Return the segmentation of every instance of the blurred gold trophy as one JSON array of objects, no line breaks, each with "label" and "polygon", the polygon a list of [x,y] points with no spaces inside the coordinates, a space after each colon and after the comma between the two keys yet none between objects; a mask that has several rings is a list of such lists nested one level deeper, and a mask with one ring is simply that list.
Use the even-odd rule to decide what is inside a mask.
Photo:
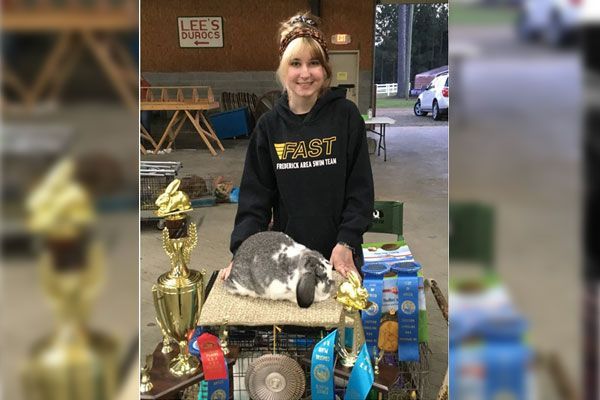
[{"label": "blurred gold trophy", "polygon": [[87,192],[75,180],[75,164],[70,160],[63,160],[55,167],[30,196],[26,204],[29,215],[28,227],[43,243],[40,267],[42,285],[56,314],[57,324],[54,332],[34,345],[23,374],[25,398],[31,400],[54,400],[113,399],[116,391],[118,356],[118,345],[112,337],[88,329],[86,322],[89,316],[91,303],[99,289],[103,271],[100,247],[92,238],[91,228],[95,218],[92,203]]},{"label": "blurred gold trophy", "polygon": [[[368,301],[368,292],[362,285],[359,277],[356,273],[352,272],[348,276],[348,281],[344,282],[339,286],[336,297],[336,300],[344,306],[342,311],[338,328],[337,342],[336,345],[337,351],[340,356],[340,361],[343,366],[352,367],[357,359],[363,344],[365,343],[365,337],[361,318],[360,311],[369,308],[372,303]],[[353,331],[352,349],[348,349],[345,344],[345,328],[352,325]]]},{"label": "blurred gold trophy", "polygon": [[174,376],[181,376],[194,373],[198,369],[199,363],[198,359],[189,354],[187,343],[187,333],[196,326],[203,300],[203,273],[188,269],[191,251],[197,245],[197,229],[194,223],[189,223],[186,213],[192,210],[188,196],[178,189],[180,181],[176,178],[157,199],[155,204],[159,207],[156,213],[159,217],[164,217],[166,226],[163,231],[163,247],[170,259],[171,265],[170,271],[161,275],[152,289],[157,320],[162,330],[179,344],[179,354],[170,362],[169,369]]}]

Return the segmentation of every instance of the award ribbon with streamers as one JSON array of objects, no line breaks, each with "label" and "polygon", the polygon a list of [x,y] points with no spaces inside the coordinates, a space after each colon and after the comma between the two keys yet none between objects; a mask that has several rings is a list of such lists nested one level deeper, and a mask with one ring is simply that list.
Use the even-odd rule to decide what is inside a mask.
[{"label": "award ribbon with streamers", "polygon": [[485,398],[493,399],[502,398],[521,400],[527,399],[527,385],[528,373],[527,369],[529,365],[527,350],[521,343],[489,343],[484,351],[484,355],[486,370],[486,375],[490,377],[485,383]]},{"label": "award ribbon with streamers", "polygon": [[421,267],[420,263],[413,262],[411,263],[396,263],[391,266],[392,270],[397,273],[398,303],[398,309],[397,313],[398,321],[398,357],[400,361],[419,361],[419,332],[418,328],[419,324],[419,306],[418,293],[419,279],[417,274]]},{"label": "award ribbon with streamers", "polygon": [[374,382],[374,374],[366,342],[362,347],[358,357],[350,375],[345,395],[343,400],[365,400]]},{"label": "award ribbon with streamers", "polygon": [[363,285],[368,290],[369,296],[368,300],[372,302],[372,306],[362,312],[361,316],[367,345],[369,354],[372,354],[377,346],[380,326],[383,302],[382,300],[383,290],[383,276],[391,270],[386,264],[380,263],[367,263],[361,269],[364,275]]},{"label": "award ribbon with streamers", "polygon": [[311,364],[311,391],[313,400],[330,400],[334,398],[334,388],[333,373],[335,357],[335,346],[337,330],[334,330],[323,339],[315,345],[312,355]]},{"label": "award ribbon with streamers", "polygon": [[200,353],[205,380],[208,386],[208,399],[213,400],[224,400],[229,399],[229,380],[227,364],[217,337],[206,332],[198,337],[197,342]]},{"label": "award ribbon with streamers", "polygon": [[198,346],[198,342],[197,340],[200,335],[204,333],[204,331],[203,327],[199,326],[198,325],[195,329],[188,334],[188,349],[190,354],[196,356],[196,357],[200,357],[200,352]]}]

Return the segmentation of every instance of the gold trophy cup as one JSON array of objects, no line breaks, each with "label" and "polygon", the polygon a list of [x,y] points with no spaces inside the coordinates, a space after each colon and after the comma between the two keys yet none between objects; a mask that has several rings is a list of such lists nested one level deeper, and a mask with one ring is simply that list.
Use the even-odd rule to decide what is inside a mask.
[{"label": "gold trophy cup", "polygon": [[170,259],[171,269],[159,277],[152,290],[157,320],[162,330],[179,344],[179,354],[169,363],[169,369],[172,374],[178,377],[195,373],[199,366],[199,360],[189,354],[187,343],[187,336],[190,330],[195,329],[203,301],[203,273],[188,269],[191,251],[197,245],[197,229],[194,223],[189,223],[186,213],[192,210],[188,195],[178,190],[180,181],[176,178],[158,198],[156,202],[158,208],[157,215],[165,218],[165,227],[163,231],[163,247]]},{"label": "gold trophy cup", "polygon": [[101,248],[93,234],[95,218],[92,202],[87,192],[75,179],[75,163],[67,159],[56,165],[36,189],[32,193],[27,202],[29,230],[43,243],[40,261],[40,271],[41,283],[56,317],[56,326],[53,332],[37,342],[32,349],[23,371],[25,400],[78,400],[89,399],[106,400],[113,399],[117,389],[118,369],[118,343],[113,337],[104,333],[91,330],[87,324],[92,304],[101,285],[104,267]]},{"label": "gold trophy cup", "polygon": [[[340,356],[340,361],[343,366],[350,367],[354,366],[363,344],[365,343],[365,336],[361,318],[360,311],[369,308],[372,303],[368,301],[368,291],[361,286],[361,282],[359,277],[356,273],[352,272],[348,275],[348,281],[344,282],[339,286],[336,297],[336,300],[344,306],[340,318],[338,329],[338,339],[336,345],[337,351]],[[353,331],[352,349],[348,349],[345,344],[345,328],[352,325]]]}]

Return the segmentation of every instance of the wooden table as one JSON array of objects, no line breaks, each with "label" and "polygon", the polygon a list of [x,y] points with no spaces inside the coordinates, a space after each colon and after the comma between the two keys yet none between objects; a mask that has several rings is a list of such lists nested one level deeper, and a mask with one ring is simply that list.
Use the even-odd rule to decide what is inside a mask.
[{"label": "wooden table", "polygon": [[[150,371],[150,377],[153,387],[151,391],[140,395],[140,400],[175,399],[178,392],[203,380],[204,374],[201,364],[196,374],[180,377],[176,377],[169,372],[169,362],[179,353],[175,350],[168,354],[161,353],[162,343],[159,343],[153,353],[153,365]],[[239,346],[229,346],[230,353],[225,356],[229,372],[229,385],[230,399],[233,399],[233,394],[234,390],[233,383],[233,366],[236,362],[239,355]]]},{"label": "wooden table", "polygon": [[[157,144],[140,123],[141,137],[151,143],[156,154],[167,141],[166,149],[170,149],[186,120],[189,120],[213,156],[218,155],[209,141],[214,141],[220,150],[225,151],[221,143],[204,113],[208,110],[220,108],[219,102],[214,101],[214,97],[210,88],[201,86],[164,86],[160,87],[153,86],[143,89],[147,90],[145,98],[140,103],[140,111],[175,111],[168,123]],[[141,153],[146,154],[146,148],[140,143]]]},{"label": "wooden table", "polygon": [[[365,125],[369,126],[367,129],[372,132],[379,136],[377,151],[377,155],[380,156],[380,150],[383,149],[384,151],[384,162],[387,160],[385,134],[386,136],[386,127],[395,123],[394,119],[387,117],[373,117],[365,120]],[[376,130],[379,125],[379,131]],[[369,128],[370,125],[374,128]]]},{"label": "wooden table", "polygon": [[124,102],[133,113],[138,113],[138,68],[128,51],[120,42],[117,35],[124,32],[135,32],[137,28],[137,3],[129,0],[118,6],[112,6],[108,0],[100,0],[87,7],[74,1],[67,1],[63,7],[53,6],[51,2],[40,1],[34,6],[21,5],[17,2],[5,7],[1,20],[3,33],[35,33],[56,35],[57,39],[51,50],[42,60],[40,69],[31,82],[23,82],[4,62],[3,69],[7,85],[13,89],[28,111],[46,94],[49,98],[57,97],[62,87],[78,61],[83,50],[87,48],[92,54]]}]

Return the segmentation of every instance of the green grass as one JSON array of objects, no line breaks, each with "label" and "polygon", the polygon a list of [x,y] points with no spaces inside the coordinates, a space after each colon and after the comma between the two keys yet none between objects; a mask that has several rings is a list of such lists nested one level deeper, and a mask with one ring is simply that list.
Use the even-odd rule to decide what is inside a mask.
[{"label": "green grass", "polygon": [[417,100],[413,99],[402,99],[389,97],[387,98],[378,98],[375,106],[379,109],[380,108],[412,108]]},{"label": "green grass", "polygon": [[517,9],[508,7],[486,7],[477,5],[457,4],[451,4],[449,15],[449,27],[457,25],[486,26],[494,25],[496,26],[500,25],[511,26],[515,23],[517,16]]}]

